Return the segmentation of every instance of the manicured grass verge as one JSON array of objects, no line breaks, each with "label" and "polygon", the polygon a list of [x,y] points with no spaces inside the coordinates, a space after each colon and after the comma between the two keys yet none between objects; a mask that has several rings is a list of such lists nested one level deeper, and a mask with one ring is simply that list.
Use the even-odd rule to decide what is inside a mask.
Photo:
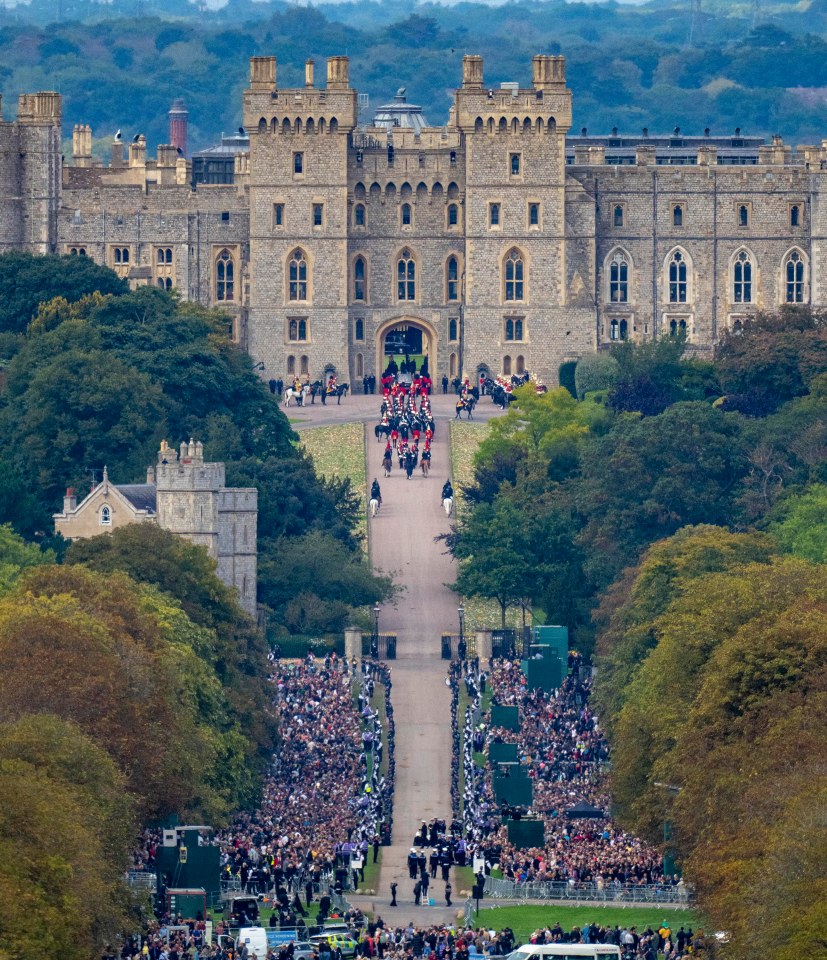
[{"label": "manicured grass verge", "polygon": [[362,504],[357,531],[362,536],[365,549],[367,549],[367,521],[366,472],[364,438],[364,425],[359,422],[309,428],[301,431],[299,443],[310,456],[319,475],[325,478],[339,477],[350,479],[354,492],[361,498]]},{"label": "manicured grass verge", "polygon": [[561,904],[490,907],[486,908],[482,901],[478,925],[497,930],[509,927],[514,931],[517,943],[526,942],[536,929],[558,923],[566,932],[576,926],[581,928],[588,923],[596,923],[602,925],[628,927],[635,925],[639,932],[649,926],[655,929],[666,920],[674,931],[691,926],[696,931],[703,928],[700,916],[690,910],[681,910],[652,907],[630,907],[604,906],[596,904],[584,907]]}]

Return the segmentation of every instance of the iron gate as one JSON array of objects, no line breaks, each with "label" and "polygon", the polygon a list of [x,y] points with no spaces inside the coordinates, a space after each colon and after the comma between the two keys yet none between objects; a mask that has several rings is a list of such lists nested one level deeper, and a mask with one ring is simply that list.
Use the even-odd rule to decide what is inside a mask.
[{"label": "iron gate", "polygon": [[397,634],[384,634],[362,633],[362,656],[380,660],[395,660],[397,648]]},{"label": "iron gate", "polygon": [[460,639],[459,635],[443,633],[441,639],[441,656],[443,660],[449,660],[472,659],[477,656],[476,647],[476,638],[474,634],[464,634],[462,639],[464,647],[464,656],[460,657]]}]

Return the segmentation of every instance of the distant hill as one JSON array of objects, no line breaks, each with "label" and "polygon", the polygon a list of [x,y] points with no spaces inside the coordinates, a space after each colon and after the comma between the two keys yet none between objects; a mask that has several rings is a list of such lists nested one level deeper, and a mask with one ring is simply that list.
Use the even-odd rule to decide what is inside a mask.
[{"label": "distant hill", "polygon": [[751,0],[704,0],[701,15],[693,14],[690,0],[654,0],[645,4],[540,2],[419,4],[413,10],[407,0],[298,6],[280,1],[229,0],[220,10],[182,0],[33,0],[29,5],[0,9],[0,84],[8,116],[18,92],[55,88],[63,94],[67,135],[75,122],[91,122],[95,136],[107,137],[120,127],[125,134],[145,133],[150,146],[167,140],[167,111],[173,98],[183,95],[190,111],[190,143],[193,148],[209,145],[238,126],[249,55],[276,53],[280,85],[302,84],[304,59],[348,53],[353,84],[377,107],[405,84],[411,101],[421,103],[432,125],[446,122],[451,92],[459,81],[461,55],[471,52],[484,55],[486,82],[494,86],[505,80],[529,81],[531,56],[538,52],[564,53],[568,61],[568,81],[574,93],[574,129],[605,133],[614,126],[625,132],[682,130],[765,134],[780,133],[791,142],[819,142],[827,132],[827,42],[827,1],[762,0],[757,9]]}]

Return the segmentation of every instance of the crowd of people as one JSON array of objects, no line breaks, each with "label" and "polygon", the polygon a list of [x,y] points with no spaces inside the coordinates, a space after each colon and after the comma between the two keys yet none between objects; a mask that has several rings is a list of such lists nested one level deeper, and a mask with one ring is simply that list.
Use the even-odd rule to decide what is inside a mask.
[{"label": "crowd of people", "polygon": [[[519,882],[557,882],[635,885],[677,883],[679,879],[663,876],[663,859],[654,848],[618,827],[608,814],[610,799],[605,790],[604,765],[609,756],[606,738],[589,704],[592,680],[581,669],[576,653],[570,659],[570,669],[560,688],[547,693],[538,688],[531,692],[519,660],[495,659],[491,664],[492,705],[516,705],[519,709],[519,733],[490,726],[490,714],[480,715],[480,692],[489,677],[468,661],[462,668],[471,701],[464,717],[464,753],[456,762],[464,767],[464,827],[472,849],[488,866],[497,865],[505,878]],[[532,784],[533,800],[530,809],[517,811],[518,816],[529,814],[544,820],[546,840],[541,848],[517,849],[509,842],[507,826],[502,823],[502,806],[495,800],[491,767],[480,768],[474,761],[474,752],[486,752],[493,742],[515,743],[520,766],[527,769]],[[591,808],[587,819],[568,814],[577,804]]]},{"label": "crowd of people", "polygon": [[[358,958],[384,960],[469,960],[469,956],[505,957],[521,944],[510,927],[495,929],[454,924],[415,925],[412,920],[401,926],[390,925],[382,917],[368,918],[355,909],[347,912],[341,919],[349,926],[356,941]],[[624,960],[686,960],[699,957],[715,957],[716,939],[683,924],[676,932],[665,919],[661,924],[640,929],[635,924],[605,925],[595,922],[565,930],[558,921],[535,930],[525,942],[529,944],[611,944],[619,947]],[[189,922],[185,930],[175,932],[167,939],[158,929],[145,938],[128,938],[119,954],[122,960],[254,960],[253,954],[247,947],[237,951],[216,944],[203,944],[203,924]],[[268,950],[266,955],[255,960],[292,960],[295,949],[291,943],[282,942]]]},{"label": "crowd of people", "polygon": [[[392,738],[387,740],[379,712],[371,704],[376,681],[389,679],[378,665],[352,666],[334,653],[318,660],[310,653],[303,662],[272,660],[271,678],[281,741],[265,780],[261,805],[255,812],[239,814],[229,828],[220,832],[223,879],[237,879],[243,890],[255,893],[281,887],[294,892],[304,889],[308,903],[324,880],[337,889],[347,888],[353,862],[365,864],[369,851],[390,835],[393,761],[390,756],[386,774],[382,773],[382,752],[392,750]],[[294,900],[284,907],[283,922],[294,922],[300,906]],[[360,685],[354,704],[354,684]]]}]

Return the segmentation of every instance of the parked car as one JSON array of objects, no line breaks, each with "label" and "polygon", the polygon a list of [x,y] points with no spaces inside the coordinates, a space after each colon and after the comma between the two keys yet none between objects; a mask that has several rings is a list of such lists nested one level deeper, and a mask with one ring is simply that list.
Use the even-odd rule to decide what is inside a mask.
[{"label": "parked car", "polygon": [[310,938],[310,942],[320,948],[325,941],[333,951],[338,947],[341,951],[343,958],[352,958],[356,956],[358,946],[356,942],[349,934],[325,932],[314,936]]}]

